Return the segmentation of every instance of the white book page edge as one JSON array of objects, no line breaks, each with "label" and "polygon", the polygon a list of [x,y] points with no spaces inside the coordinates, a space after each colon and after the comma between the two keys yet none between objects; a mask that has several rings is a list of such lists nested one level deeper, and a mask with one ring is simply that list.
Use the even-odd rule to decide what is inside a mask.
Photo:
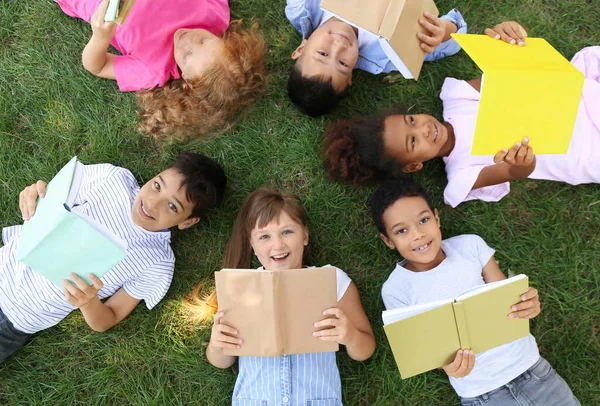
[{"label": "white book page edge", "polygon": [[403,307],[389,310],[382,312],[382,317],[384,325],[387,325],[410,317],[427,311],[444,305],[455,301],[451,299],[444,300],[431,302],[410,306]]},{"label": "white book page edge", "polygon": [[84,169],[84,165],[78,161],[76,166],[67,201],[67,206],[72,207],[78,193],[83,177]]},{"label": "white book page edge", "polygon": [[383,37],[379,37],[379,43],[387,57],[389,58],[392,63],[398,70],[404,78],[409,79],[415,79],[411,73],[404,63],[403,63],[401,59],[393,49],[389,43],[388,40]]},{"label": "white book page edge", "polygon": [[477,295],[491,290],[504,285],[526,278],[526,275],[522,274],[503,280],[485,284],[475,287],[464,292],[460,295],[456,297],[456,301],[463,300]]}]

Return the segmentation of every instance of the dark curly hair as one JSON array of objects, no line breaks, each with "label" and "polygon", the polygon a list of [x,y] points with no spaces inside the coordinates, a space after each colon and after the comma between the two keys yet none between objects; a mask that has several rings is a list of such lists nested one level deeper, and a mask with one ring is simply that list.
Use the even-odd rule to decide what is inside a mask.
[{"label": "dark curly hair", "polygon": [[431,200],[427,193],[419,184],[404,176],[393,179],[388,179],[379,186],[370,199],[370,209],[373,220],[376,226],[381,233],[387,236],[386,229],[383,219],[384,212],[399,199],[407,197],[422,197],[433,213],[435,210]]},{"label": "dark curly hair", "polygon": [[386,155],[384,150],[383,139],[384,124],[386,117],[392,114],[404,114],[405,110],[401,107],[381,114],[353,118],[329,124],[326,130],[323,152],[325,169],[328,175],[333,179],[356,185],[377,181],[390,177],[402,176],[402,165],[392,158]]},{"label": "dark curly hair", "polygon": [[341,92],[336,92],[332,84],[332,78],[327,79],[322,76],[313,76],[307,77],[303,76],[297,62],[293,68],[288,79],[287,88],[288,95],[292,102],[302,113],[313,117],[317,117],[325,114],[337,106],[337,105],[347,94],[347,87]]}]

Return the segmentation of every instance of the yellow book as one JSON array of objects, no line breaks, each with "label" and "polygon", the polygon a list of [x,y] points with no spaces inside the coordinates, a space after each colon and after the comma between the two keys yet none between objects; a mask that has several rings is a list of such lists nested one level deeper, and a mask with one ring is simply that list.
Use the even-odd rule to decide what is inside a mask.
[{"label": "yellow book", "polygon": [[479,67],[483,72],[480,103],[471,153],[475,155],[494,155],[503,148],[510,148],[525,137],[529,137],[531,145],[535,154],[565,154],[568,149],[583,88],[584,76],[543,38],[526,38],[527,45],[521,47],[496,40],[486,35],[462,34],[452,34],[452,36]]},{"label": "yellow book", "polygon": [[479,286],[464,293],[454,299],[434,302],[384,311],[382,315],[385,331],[401,375],[403,379],[443,366],[453,361],[457,351],[461,349],[471,349],[477,354],[529,335],[529,321],[525,319],[512,319],[507,316],[512,311],[511,306],[521,301],[520,297],[528,290],[528,277],[522,274],[508,279]]}]

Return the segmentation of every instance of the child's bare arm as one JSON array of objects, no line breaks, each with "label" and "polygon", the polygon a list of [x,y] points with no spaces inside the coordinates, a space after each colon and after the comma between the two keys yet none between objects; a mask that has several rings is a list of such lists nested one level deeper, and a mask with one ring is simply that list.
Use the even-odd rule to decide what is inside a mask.
[{"label": "child's bare arm", "polygon": [[508,150],[505,149],[499,152],[494,158],[495,164],[486,167],[480,172],[478,177],[474,184],[472,189],[477,189],[483,187],[499,184],[528,177],[535,169],[536,162],[532,147],[528,145],[529,139],[525,138],[522,143],[518,143]]},{"label": "child's bare arm", "polygon": [[233,365],[238,357],[235,356],[230,356],[223,353],[223,348],[239,348],[243,343],[241,339],[237,337],[238,331],[232,327],[225,324],[220,320],[224,317],[224,312],[218,312],[214,317],[214,321],[211,333],[211,338],[206,350],[206,355],[209,362],[216,367],[221,368],[227,368]]},{"label": "child's bare arm", "polygon": [[322,314],[327,315],[332,315],[335,317],[325,319],[315,323],[315,328],[332,327],[327,329],[315,332],[313,335],[325,341],[336,341],[346,346],[348,354],[353,360],[362,361],[368,359],[374,352],[376,346],[373,332],[369,321],[364,311],[356,285],[352,281],[342,299],[338,303],[338,307],[328,309]]},{"label": "child's bare arm", "polygon": [[63,289],[66,299],[72,304],[80,309],[87,323],[93,330],[101,332],[108,330],[117,324],[127,316],[136,307],[140,300],[132,297],[122,288],[120,289],[103,304],[98,297],[98,291],[102,288],[103,284],[101,280],[92,274],[88,275],[93,285],[88,285],[85,281],[75,274],[71,272],[70,277],[75,284],[65,280],[63,282]]},{"label": "child's bare arm", "polygon": [[90,21],[93,33],[82,54],[82,62],[86,70],[99,77],[115,80],[114,67],[114,61],[117,56],[107,52],[108,48],[116,30],[116,24],[112,22],[105,22],[104,19],[109,0],[103,0],[99,5],[96,11]]}]

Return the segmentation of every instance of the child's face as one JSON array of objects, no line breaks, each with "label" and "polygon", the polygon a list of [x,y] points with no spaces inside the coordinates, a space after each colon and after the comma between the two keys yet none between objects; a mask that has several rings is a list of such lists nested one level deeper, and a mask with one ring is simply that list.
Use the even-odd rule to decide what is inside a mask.
[{"label": "child's face", "polygon": [[322,76],[327,79],[332,77],[332,86],[337,92],[341,92],[352,83],[352,71],[358,59],[358,41],[356,33],[350,25],[332,17],[320,27],[313,32],[307,40],[303,40],[301,44],[292,54],[292,59],[297,60],[301,70],[302,76]]},{"label": "child's face", "polygon": [[198,217],[190,218],[193,207],[193,203],[187,200],[185,187],[180,187],[183,178],[176,170],[169,168],[159,174],[142,187],[135,200],[132,210],[132,218],[135,224],[149,231],[154,232],[170,228],[177,225],[181,229],[187,228],[199,221]]},{"label": "child's face", "polygon": [[445,126],[432,116],[423,114],[410,115],[393,115],[386,117],[384,124],[383,139],[385,153],[399,162],[404,165],[405,172],[414,172],[422,168],[422,163],[440,155],[442,149],[448,140],[448,130]]},{"label": "child's face", "polygon": [[429,270],[438,265],[445,257],[441,248],[442,237],[440,227],[440,223],[437,211],[432,212],[425,200],[420,197],[402,197],[384,211],[383,220],[387,235],[379,234],[389,248],[396,249],[408,262],[408,268],[417,271]]},{"label": "child's face", "polygon": [[215,64],[223,54],[223,49],[224,45],[223,40],[205,29],[182,29],[177,30],[174,35],[174,58],[181,72],[183,79],[188,80],[195,78]]},{"label": "child's face", "polygon": [[252,231],[250,237],[250,242],[255,254],[260,262],[266,270],[277,271],[302,268],[304,246],[308,244],[308,231],[300,224],[291,219],[287,213],[282,212],[278,219],[272,221],[266,227],[262,228],[255,227]]}]

